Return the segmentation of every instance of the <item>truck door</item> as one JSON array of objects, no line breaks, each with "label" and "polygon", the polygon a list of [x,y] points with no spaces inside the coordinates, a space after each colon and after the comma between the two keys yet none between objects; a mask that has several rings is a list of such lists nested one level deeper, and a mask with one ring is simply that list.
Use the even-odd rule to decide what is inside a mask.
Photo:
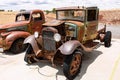
[{"label": "truck door", "polygon": [[31,15],[32,19],[32,24],[31,29],[32,27],[32,33],[36,31],[40,32],[42,28],[42,24],[44,23],[44,19],[43,16],[44,18],[43,14],[39,13],[41,12],[35,12],[37,13],[32,13],[32,17]]},{"label": "truck door", "polygon": [[86,29],[87,29],[86,34],[86,40],[94,39],[97,35],[96,35],[98,27],[98,12],[99,14],[98,9],[94,8],[96,9],[88,9],[87,12],[87,16]]}]

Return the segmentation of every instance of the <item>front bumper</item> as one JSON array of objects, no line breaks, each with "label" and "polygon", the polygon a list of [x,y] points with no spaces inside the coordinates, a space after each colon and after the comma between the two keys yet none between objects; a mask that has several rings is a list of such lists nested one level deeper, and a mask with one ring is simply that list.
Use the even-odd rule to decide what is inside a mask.
[{"label": "front bumper", "polygon": [[0,48],[0,52],[4,52],[3,48]]}]

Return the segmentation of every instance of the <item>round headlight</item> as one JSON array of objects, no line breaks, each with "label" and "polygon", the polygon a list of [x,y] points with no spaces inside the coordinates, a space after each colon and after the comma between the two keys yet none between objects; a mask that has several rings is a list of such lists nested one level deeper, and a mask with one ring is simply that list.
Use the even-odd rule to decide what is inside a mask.
[{"label": "round headlight", "polygon": [[40,37],[39,36],[39,32],[35,31],[37,32],[34,32],[35,39],[36,38]]},{"label": "round headlight", "polygon": [[57,33],[55,33],[54,35],[54,39],[57,43],[58,42],[61,40],[61,35]]}]

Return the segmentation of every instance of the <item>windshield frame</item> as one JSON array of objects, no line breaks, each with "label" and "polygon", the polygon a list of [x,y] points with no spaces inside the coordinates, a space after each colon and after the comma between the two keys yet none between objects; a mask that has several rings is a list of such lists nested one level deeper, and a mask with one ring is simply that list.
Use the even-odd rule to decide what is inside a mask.
[{"label": "windshield frame", "polygon": [[[84,22],[86,19],[85,19],[86,11],[84,9],[68,9],[68,10],[56,10],[56,19],[58,19],[58,20],[73,20],[73,21],[81,21],[81,22]],[[76,14],[74,13],[79,12],[83,14],[81,16],[75,16]],[[64,16],[62,16],[63,18],[60,18],[61,15],[60,14],[63,14]],[[65,16],[65,13],[68,13],[67,17]],[[70,15],[72,15],[71,17]],[[60,12],[62,12],[60,13]],[[73,12],[73,13],[72,13]],[[73,14],[73,15],[72,15]]]}]

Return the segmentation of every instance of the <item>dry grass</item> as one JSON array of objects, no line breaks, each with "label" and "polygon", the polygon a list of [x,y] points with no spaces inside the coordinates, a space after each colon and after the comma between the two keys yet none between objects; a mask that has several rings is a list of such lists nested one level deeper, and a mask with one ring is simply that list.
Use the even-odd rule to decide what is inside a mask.
[{"label": "dry grass", "polygon": [[[99,16],[99,22],[101,23],[114,24],[120,24],[120,10],[109,10],[105,11],[100,11]],[[15,15],[19,12],[0,12],[0,24],[4,24],[14,22],[15,20]],[[46,21],[50,21],[51,19],[55,19],[55,14],[51,13],[50,13],[46,15],[45,14],[46,20]]]},{"label": "dry grass", "polygon": [[109,10],[105,11],[100,11],[99,17],[99,21],[102,23],[113,24],[120,24],[120,10]]},{"label": "dry grass", "polygon": [[5,24],[10,23],[15,21],[15,17],[17,13],[18,12],[0,12],[0,24]]}]

